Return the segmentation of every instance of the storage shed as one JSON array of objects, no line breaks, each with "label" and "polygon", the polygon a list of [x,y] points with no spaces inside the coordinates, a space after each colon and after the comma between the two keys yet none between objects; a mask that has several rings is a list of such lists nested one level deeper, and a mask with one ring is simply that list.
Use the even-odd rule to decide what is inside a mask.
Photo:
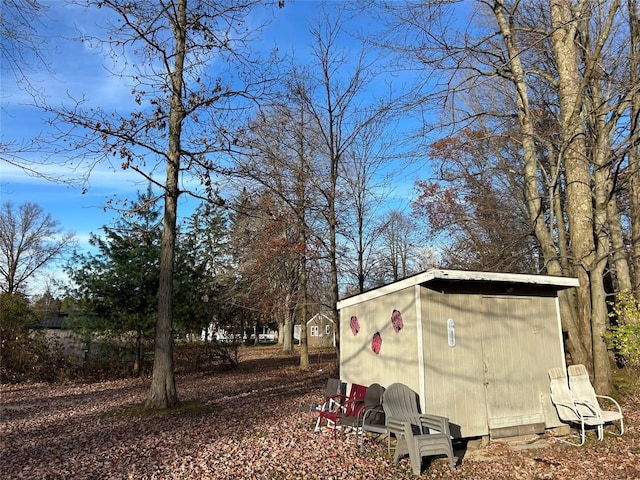
[{"label": "storage shed", "polygon": [[368,385],[375,382],[385,386],[401,381],[419,393],[422,411],[449,417],[453,435],[458,438],[485,436],[500,437],[536,432],[562,425],[550,400],[548,370],[552,367],[566,367],[557,291],[578,286],[577,278],[434,269],[364,293],[341,300],[338,304],[340,315],[340,360],[341,376],[344,381]]}]

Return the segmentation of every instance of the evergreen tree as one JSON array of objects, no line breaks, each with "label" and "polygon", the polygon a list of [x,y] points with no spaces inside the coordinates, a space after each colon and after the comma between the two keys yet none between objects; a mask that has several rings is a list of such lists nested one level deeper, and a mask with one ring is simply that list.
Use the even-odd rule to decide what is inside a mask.
[{"label": "evergreen tree", "polygon": [[76,254],[67,270],[70,277],[76,285],[73,295],[78,299],[82,316],[75,315],[75,324],[86,333],[98,333],[121,337],[134,333],[135,343],[134,373],[138,373],[141,364],[144,340],[152,336],[157,310],[157,300],[159,281],[160,242],[161,234],[160,213],[150,187],[145,194],[140,194],[132,209],[121,217],[113,227],[103,227],[104,237],[92,235],[90,242],[99,252],[95,254]]},{"label": "evergreen tree", "polygon": [[176,324],[176,330],[182,333],[202,333],[213,323],[218,323],[225,302],[222,296],[229,278],[230,266],[230,256],[228,252],[228,221],[222,209],[203,202],[184,223],[184,232],[179,235],[180,240],[176,253],[175,291],[174,304]]}]

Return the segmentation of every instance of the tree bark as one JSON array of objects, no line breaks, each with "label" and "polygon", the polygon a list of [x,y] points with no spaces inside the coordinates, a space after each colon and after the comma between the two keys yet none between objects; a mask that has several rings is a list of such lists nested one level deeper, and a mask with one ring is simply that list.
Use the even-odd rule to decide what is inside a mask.
[{"label": "tree bark", "polygon": [[299,365],[302,370],[309,368],[309,361],[308,342],[306,324],[308,316],[308,281],[307,258],[308,251],[307,246],[308,239],[307,230],[307,206],[306,202],[307,192],[307,180],[308,182],[304,128],[305,124],[304,119],[304,108],[300,108],[300,129],[298,133],[298,138],[299,142],[298,149],[299,170],[297,179],[296,198],[296,204],[298,227],[298,240],[301,246],[300,265],[300,292],[298,301],[300,308],[300,361]]},{"label": "tree bark", "polygon": [[[571,3],[566,0],[550,0],[552,33],[551,38],[557,71],[558,99],[560,106],[559,128],[562,135],[561,156],[566,176],[566,212],[569,229],[573,274],[579,279],[580,285],[577,289],[577,310],[582,341],[590,357],[594,354],[592,340],[592,298],[591,271],[595,263],[594,223],[592,201],[590,166],[586,149],[582,113],[584,86],[581,81],[583,77],[578,65],[581,54],[576,45],[576,31],[580,12],[572,12]],[[593,374],[593,362],[587,362],[587,367]]]},{"label": "tree bark", "polygon": [[618,203],[614,194],[610,198],[607,204],[607,219],[612,247],[612,261],[615,271],[615,276],[616,284],[615,291],[620,292],[633,292],[633,287],[629,261],[627,253],[621,219],[618,207]]},{"label": "tree bark", "polygon": [[[300,361],[299,365],[302,370],[308,369],[310,365],[309,361],[308,342],[306,324],[308,316],[308,311],[307,304],[308,300],[307,289],[307,270],[306,259],[303,255],[301,269],[301,276],[300,280],[301,284],[300,309],[300,323],[301,327],[300,332]],[[306,245],[306,237],[304,240],[304,245]]]},{"label": "tree bark", "polygon": [[[632,284],[631,293],[635,296],[636,300],[640,300],[640,143],[638,139],[640,135],[640,89],[631,96],[630,132],[631,138],[635,140],[630,149],[628,156],[631,232],[631,252]],[[630,85],[640,85],[640,14],[637,0],[627,0],[627,5],[629,16],[629,23],[631,52],[630,59]]]},{"label": "tree bark", "polygon": [[[494,11],[508,54],[513,83],[516,93],[516,102],[519,122],[522,134],[522,142],[524,161],[524,194],[531,225],[544,257],[547,271],[550,275],[567,275],[561,264],[562,258],[557,253],[563,249],[562,244],[556,249],[552,225],[546,226],[541,196],[538,186],[538,163],[535,129],[529,103],[528,90],[524,69],[521,62],[520,51],[516,43],[515,33],[512,29],[505,13],[505,6],[503,0],[497,0],[494,4]],[[583,327],[577,319],[574,306],[575,294],[568,292],[561,292],[560,299],[563,328],[567,333],[569,353],[576,363],[591,364],[590,353],[591,337],[589,328],[585,342]],[[556,205],[554,198],[557,193],[554,185],[550,185],[550,205]],[[556,215],[557,229],[561,231],[564,227],[562,215]],[[588,285],[588,281],[583,278],[580,285]]]},{"label": "tree bark", "polygon": [[172,327],[173,307],[173,278],[176,224],[177,191],[178,171],[176,163],[169,162],[167,170],[167,192],[165,196],[165,206],[160,265],[160,278],[158,300],[158,315],[156,327],[154,359],[152,382],[146,405],[152,408],[170,408],[178,405],[178,400],[175,383],[173,356],[173,331]]},{"label": "tree bark", "polygon": [[[334,321],[335,329],[336,371],[339,372],[340,364],[340,325],[337,304],[339,297],[338,268],[337,261],[337,227],[336,214],[335,210],[337,201],[336,196],[338,177],[339,156],[332,147],[331,157],[330,190],[329,213],[328,217],[330,241],[329,253],[330,263],[330,279],[332,318]],[[332,122],[331,118],[330,123],[331,138],[333,143],[333,138]]]},{"label": "tree bark", "polygon": [[[599,394],[608,394],[611,388],[610,381],[610,365],[608,351],[604,338],[608,323],[608,311],[606,301],[606,291],[604,279],[610,252],[610,246],[607,228],[607,219],[612,187],[609,174],[608,163],[610,148],[604,113],[595,111],[592,115],[595,135],[593,150],[595,169],[593,176],[593,202],[594,220],[595,258],[590,271],[591,304],[592,312],[591,323],[594,379],[594,385]],[[591,88],[593,96],[599,99],[597,80]]]},{"label": "tree bark", "polygon": [[179,193],[179,176],[180,168],[182,123],[185,117],[185,111],[182,98],[186,35],[186,0],[177,0],[177,21],[174,26],[175,44],[174,66],[171,75],[171,98],[169,118],[169,143],[167,153],[167,164],[164,203],[163,229],[161,249],[158,312],[155,340],[154,367],[151,386],[146,405],[153,408],[170,408],[179,404],[175,383],[173,352],[173,279],[175,256],[177,209]]},{"label": "tree bark", "polygon": [[295,308],[291,307],[292,303],[291,297],[288,293],[285,298],[286,299],[285,304],[282,308],[282,314],[284,319],[283,330],[283,342],[282,351],[285,353],[293,353],[293,325],[294,309]]}]

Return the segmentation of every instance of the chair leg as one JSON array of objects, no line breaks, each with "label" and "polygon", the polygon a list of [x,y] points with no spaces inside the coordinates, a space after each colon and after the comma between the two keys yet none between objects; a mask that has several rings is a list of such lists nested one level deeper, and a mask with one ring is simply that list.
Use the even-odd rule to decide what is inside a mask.
[{"label": "chair leg", "polygon": [[404,436],[404,435],[400,434],[396,436],[396,445],[394,453],[394,464],[398,463],[400,457],[410,453],[408,445]]},{"label": "chair leg", "polygon": [[[576,443],[572,441],[562,439],[562,438],[557,437],[556,439],[561,442],[569,445],[576,446],[581,446],[585,443],[586,437],[586,433],[583,425],[578,435],[579,439],[580,439],[580,443]],[[570,436],[573,437],[573,435]]]},{"label": "chair leg", "polygon": [[422,457],[419,451],[411,446],[408,446],[410,460],[413,473],[418,477],[421,473],[422,467]]},{"label": "chair leg", "polygon": [[[619,433],[613,432],[614,431],[610,432],[610,433],[617,436],[622,436],[624,433],[624,422],[622,418],[621,420],[620,418],[618,427]],[[615,421],[610,422],[615,426]],[[603,439],[604,437],[604,430],[603,432]],[[603,427],[604,429],[604,424]]]},{"label": "chair leg", "polygon": [[452,455],[448,455],[450,471],[453,472],[456,470],[456,465],[455,458],[452,453]]}]

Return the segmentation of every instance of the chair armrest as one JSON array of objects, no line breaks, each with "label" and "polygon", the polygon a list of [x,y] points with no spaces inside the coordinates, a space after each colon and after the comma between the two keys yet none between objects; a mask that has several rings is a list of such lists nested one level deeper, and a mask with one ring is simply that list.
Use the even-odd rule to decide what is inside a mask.
[{"label": "chair armrest", "polygon": [[397,437],[404,433],[404,425],[405,421],[399,418],[394,418],[387,415],[386,417],[385,424],[390,434],[394,434]]},{"label": "chair armrest", "polygon": [[[594,425],[602,423],[599,412],[590,404],[586,402],[576,401],[570,403],[554,401],[552,402],[556,407],[559,417],[563,421],[574,422],[578,421],[584,424]],[[564,407],[573,415],[571,416],[567,415],[558,407]],[[588,413],[578,408],[578,406],[585,407]]]},{"label": "chair armrest", "polygon": [[[385,413],[383,408],[381,407],[372,407],[374,408],[363,409],[362,414],[362,424],[363,426],[366,422],[367,417],[371,414],[380,413],[384,414]],[[384,424],[380,424],[380,426],[384,426]]]},{"label": "chair armrest", "polygon": [[617,409],[620,414],[622,414],[622,410],[619,404],[616,400],[611,397],[603,395],[596,395],[597,398],[601,398],[605,399],[609,401],[616,406]]},{"label": "chair armrest", "polygon": [[448,436],[451,437],[450,433],[449,418],[437,415],[431,414],[420,414],[419,417],[421,423],[420,427],[423,432],[425,431],[425,427],[430,431],[435,430]]},{"label": "chair armrest", "polygon": [[348,398],[350,398],[345,395],[337,394],[326,398],[321,408],[321,411],[331,411],[335,412],[342,408]]},{"label": "chair armrest", "polygon": [[[416,434],[428,434],[428,430],[433,430],[451,437],[450,433],[449,418],[430,414],[420,414],[415,417],[421,424],[415,426],[419,428],[419,430],[410,429]],[[405,427],[407,424],[410,426],[415,423],[406,419],[396,418],[386,416],[386,425],[389,432],[398,435],[405,433]]]},{"label": "chair armrest", "polygon": [[[599,418],[601,417],[600,410],[599,406],[595,406],[590,403],[586,401],[578,400],[574,400],[574,410],[580,417],[589,418],[594,417]],[[587,414],[580,411],[579,406],[585,407],[591,412]]]}]

